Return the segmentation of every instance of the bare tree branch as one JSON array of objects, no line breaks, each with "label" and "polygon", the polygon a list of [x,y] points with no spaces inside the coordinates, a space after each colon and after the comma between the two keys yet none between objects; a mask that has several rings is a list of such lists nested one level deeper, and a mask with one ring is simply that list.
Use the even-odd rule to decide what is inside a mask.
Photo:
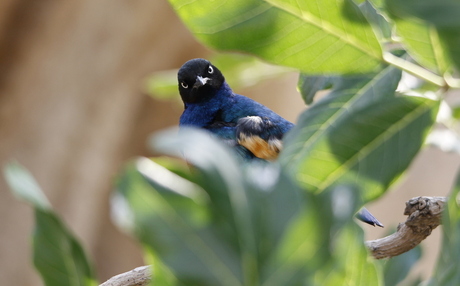
[{"label": "bare tree branch", "polygon": [[99,286],[146,286],[150,284],[152,273],[151,266],[147,265],[148,266],[144,266],[138,267],[132,270],[115,276],[111,278]]},{"label": "bare tree branch", "polygon": [[[445,197],[417,197],[409,200],[406,204],[404,214],[409,216],[405,223],[399,223],[396,233],[383,238],[366,242],[366,245],[369,249],[373,257],[377,259],[388,258],[396,256],[406,252],[413,248],[430,235],[432,230],[442,223],[441,216],[447,200]],[[151,266],[142,266],[128,272],[123,273],[113,277],[99,286],[147,286],[152,277]]]},{"label": "bare tree branch", "polygon": [[401,223],[399,224],[396,232],[386,237],[366,242],[366,244],[374,258],[378,259],[394,257],[410,250],[416,246],[432,233],[430,232],[442,223],[441,216],[447,199],[444,197],[417,197],[409,200],[406,204],[404,214],[409,216],[405,223]]}]

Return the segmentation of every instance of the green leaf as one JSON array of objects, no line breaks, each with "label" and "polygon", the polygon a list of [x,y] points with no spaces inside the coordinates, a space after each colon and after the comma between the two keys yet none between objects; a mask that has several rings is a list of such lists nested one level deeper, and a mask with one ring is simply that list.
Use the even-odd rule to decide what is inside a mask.
[{"label": "green leaf", "polygon": [[250,0],[226,1],[218,4],[203,0],[190,1],[182,0],[169,0],[180,17],[197,38],[210,47],[223,51],[239,51],[252,54],[270,62],[299,69],[305,72],[314,73],[361,73],[374,70],[383,62],[380,45],[371,27],[357,6],[350,0],[316,0],[312,1]]},{"label": "green leaf", "polygon": [[360,4],[359,7],[368,21],[370,22],[377,36],[379,34],[378,38],[382,45],[391,41],[392,33],[392,28],[388,21],[382,14],[379,9],[376,9],[372,3],[368,0],[364,1],[364,3]]},{"label": "green leaf", "polygon": [[400,72],[389,66],[376,75],[344,81],[342,85],[337,85],[329,95],[314,104],[300,116],[298,124],[286,137],[284,141],[285,148],[280,157],[281,161],[304,187],[314,192],[321,192],[336,184],[356,183],[360,186],[364,201],[376,198],[405,170],[420,148],[427,132],[432,125],[437,112],[438,102],[416,97],[395,97],[394,92],[400,77]]},{"label": "green leaf", "polygon": [[417,62],[436,73],[443,76],[448,71],[450,62],[449,57],[444,48],[439,37],[439,34],[435,27],[414,18],[408,18],[404,19],[395,19],[396,32],[400,36],[407,49],[408,53],[417,60]]},{"label": "green leaf", "polygon": [[364,246],[363,239],[363,230],[352,221],[354,214],[361,205],[354,186],[341,185],[336,187],[330,192],[319,195],[305,193],[306,199],[304,206],[299,214],[289,225],[283,241],[277,249],[269,270],[270,274],[264,285],[270,286],[283,285],[380,285],[378,274],[373,261],[368,259],[368,253]]},{"label": "green leaf", "polygon": [[5,178],[13,194],[19,199],[24,200],[33,206],[40,209],[45,210],[50,210],[51,206],[49,202],[46,197],[41,190],[38,184],[29,172],[16,162],[12,162],[7,164],[4,170]]},{"label": "green leaf", "polygon": [[368,260],[368,255],[363,242],[363,230],[353,222],[354,212],[360,208],[361,203],[354,186],[338,186],[330,192],[319,195],[304,192],[277,164],[254,164],[244,165],[235,158],[233,153],[206,133],[186,129],[159,133],[152,141],[157,150],[175,156],[184,155],[193,168],[186,174],[175,160],[159,165],[154,161],[144,158],[129,166],[119,181],[117,195],[124,199],[134,217],[134,233],[146,247],[156,266],[154,282],[160,281],[163,285],[343,285],[343,280],[352,285],[375,285],[379,283],[378,273],[372,260]]},{"label": "green leaf", "polygon": [[[363,245],[363,231],[356,225],[350,225],[339,233],[336,237],[333,246],[333,254],[336,261],[334,268],[335,272],[325,271],[317,276],[315,285],[328,285],[332,286],[339,285],[345,285],[351,283],[348,285],[382,285],[382,282],[380,278],[373,262],[369,260],[367,249]],[[360,265],[359,269],[356,265]]]},{"label": "green leaf", "polygon": [[312,103],[317,92],[323,90],[331,88],[341,77],[339,76],[313,76],[306,74],[301,73],[299,76],[298,86],[298,90],[299,90],[304,101],[308,105]]},{"label": "green leaf", "polygon": [[33,237],[34,257],[34,265],[40,273],[46,285],[50,286],[53,285],[97,285],[96,279],[91,266],[87,259],[83,249],[78,241],[57,216],[54,212],[48,212],[35,209],[36,226]]},{"label": "green leaf", "polygon": [[460,70],[460,30],[459,26],[454,28],[439,28],[438,30],[439,36],[443,45],[448,52],[450,57],[450,61],[456,68],[456,70]]},{"label": "green leaf", "polygon": [[32,205],[35,209],[35,229],[33,235],[33,250],[34,254],[33,261],[46,286],[59,285],[67,285],[71,286],[84,285],[97,285],[93,271],[80,244],[74,236],[67,228],[53,211],[42,191],[29,172],[17,163],[12,163],[6,166],[5,175],[12,192]]},{"label": "green leaf", "polygon": [[[384,280],[386,286],[391,286],[396,285],[400,282],[404,280],[407,276],[409,272],[419,260],[422,254],[421,246],[418,246],[413,249],[407,252],[392,258],[388,260],[384,261]],[[413,285],[418,285],[417,283]]]},{"label": "green leaf", "polygon": [[392,14],[401,17],[413,16],[431,23],[440,28],[456,28],[460,27],[460,18],[457,16],[460,15],[460,2],[456,0],[440,0],[436,1],[422,0],[410,0],[404,1],[390,0],[386,0],[387,7]]},{"label": "green leaf", "polygon": [[352,84],[360,80],[364,79],[369,78],[369,75],[342,76],[336,75],[317,75],[319,76],[304,74],[302,73],[299,75],[298,88],[306,104],[311,104],[319,91],[324,91],[332,88],[338,86],[346,86],[348,81]]},{"label": "green leaf", "polygon": [[[235,166],[233,172],[226,167],[233,164],[228,152],[223,150],[221,146],[207,142],[210,137],[194,136],[185,131],[178,139],[168,138],[156,139],[165,144],[162,148],[179,151],[175,146],[184,145],[184,133],[188,139],[187,145],[194,150],[199,149],[198,144],[204,148],[201,152],[212,150],[211,156],[201,158],[191,155],[188,159],[197,166],[195,184],[147,159],[142,159],[125,173],[119,184],[120,194],[125,198],[135,217],[136,234],[143,243],[154,249],[154,254],[161,258],[162,262],[173,270],[176,280],[183,284],[194,283],[193,285],[252,285],[259,280],[259,264],[279,238],[280,234],[300,201],[291,188],[286,190],[279,188],[275,191],[268,190],[249,193],[256,184],[266,184],[271,178],[262,179],[268,175],[278,176],[279,169],[250,169],[262,182],[243,181],[241,171]],[[286,210],[278,213],[280,206]],[[257,172],[269,172],[264,175]],[[169,276],[163,273],[161,277]]]},{"label": "green leaf", "polygon": [[161,258],[161,263],[157,262],[156,265],[164,265],[172,269],[172,273],[165,267],[155,268],[154,282],[159,278],[164,279],[164,283],[172,283],[179,280],[184,285],[196,284],[194,285],[215,285],[222,281],[227,281],[222,285],[240,285],[241,273],[238,267],[239,261],[232,251],[232,247],[226,247],[225,242],[216,240],[208,226],[211,217],[206,211],[205,204],[201,201],[199,190],[191,183],[183,185],[183,180],[164,169],[160,174],[167,175],[166,180],[170,182],[167,186],[163,182],[146,181],[140,172],[139,168],[145,173],[150,168],[160,168],[154,162],[148,163],[145,158],[143,163],[138,161],[137,166],[130,167],[122,178],[118,187],[121,194],[129,206],[134,216],[135,233],[139,240],[149,248],[154,249],[153,256]]},{"label": "green leaf", "polygon": [[447,205],[443,213],[442,230],[443,233],[441,254],[438,259],[435,272],[431,281],[430,285],[441,285],[446,286],[453,285],[451,286],[457,285],[460,280],[460,274],[456,266],[460,264],[460,198],[459,194],[460,190],[460,175],[457,174],[456,182],[453,190],[450,195]]},{"label": "green leaf", "polygon": [[398,28],[398,32],[404,39],[410,51],[420,62],[430,68],[436,67],[441,74],[449,67],[451,63],[456,65],[457,69],[460,68],[460,19],[458,16],[460,12],[460,2],[455,0],[442,0],[438,1],[422,0],[397,1],[393,0],[386,0],[387,6],[390,16],[396,20]]},{"label": "green leaf", "polygon": [[460,119],[460,106],[456,106],[452,108],[452,117],[458,120]]}]

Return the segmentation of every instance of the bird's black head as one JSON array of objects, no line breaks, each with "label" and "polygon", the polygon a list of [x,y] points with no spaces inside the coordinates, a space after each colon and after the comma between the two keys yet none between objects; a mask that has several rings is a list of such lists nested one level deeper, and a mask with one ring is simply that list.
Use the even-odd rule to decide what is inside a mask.
[{"label": "bird's black head", "polygon": [[199,58],[187,61],[179,70],[178,75],[178,84],[181,97],[184,103],[191,103],[202,102],[208,100],[216,94],[216,93],[221,87],[225,79],[221,72],[207,60]]}]

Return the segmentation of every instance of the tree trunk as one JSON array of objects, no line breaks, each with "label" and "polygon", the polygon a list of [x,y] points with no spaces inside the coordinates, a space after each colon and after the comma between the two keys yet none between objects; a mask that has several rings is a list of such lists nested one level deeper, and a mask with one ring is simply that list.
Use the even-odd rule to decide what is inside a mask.
[{"label": "tree trunk", "polygon": [[[27,167],[34,175],[57,210],[81,240],[94,260],[101,280],[143,264],[141,253],[137,244],[114,228],[109,219],[109,196],[114,178],[126,160],[135,155],[148,155],[145,145],[147,137],[154,129],[175,124],[182,108],[174,104],[156,102],[142,92],[143,80],[150,72],[178,67],[189,58],[204,53],[203,49],[183,27],[166,1],[112,1],[97,0],[75,1],[34,1],[4,0],[0,5],[0,160],[2,166],[13,158]],[[0,258],[0,276],[4,285],[40,285],[39,279],[32,266],[30,238],[34,218],[29,207],[17,201],[7,192],[3,176],[0,176]]]}]

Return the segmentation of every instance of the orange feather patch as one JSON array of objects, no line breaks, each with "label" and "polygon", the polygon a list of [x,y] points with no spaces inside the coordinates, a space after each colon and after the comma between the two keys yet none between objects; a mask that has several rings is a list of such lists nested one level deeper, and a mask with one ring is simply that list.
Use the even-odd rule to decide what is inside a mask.
[{"label": "orange feather patch", "polygon": [[258,136],[247,136],[241,133],[238,139],[238,143],[246,148],[251,152],[257,157],[263,159],[269,160],[273,160],[277,158],[282,148],[282,144],[280,140],[276,139],[271,139],[267,141]]}]

